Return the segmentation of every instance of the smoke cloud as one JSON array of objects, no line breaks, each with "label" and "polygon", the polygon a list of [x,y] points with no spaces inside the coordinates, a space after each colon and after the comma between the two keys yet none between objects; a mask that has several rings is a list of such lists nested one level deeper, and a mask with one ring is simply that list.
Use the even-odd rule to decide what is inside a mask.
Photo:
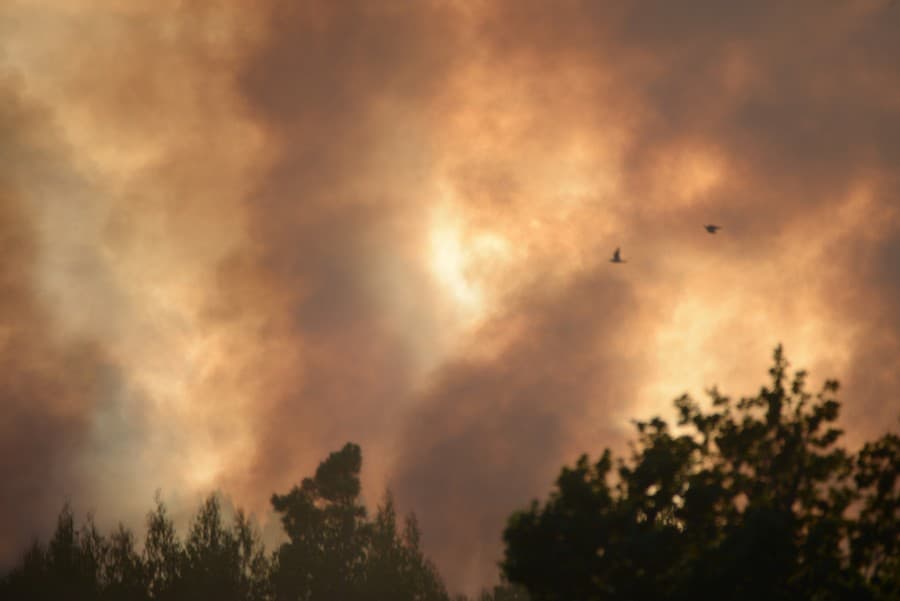
[{"label": "smoke cloud", "polygon": [[[156,489],[183,515],[201,495],[220,487],[236,502],[264,516],[271,492],[287,490],[348,439],[364,447],[364,490],[373,503],[389,485],[403,508],[418,513],[425,546],[454,590],[472,591],[495,580],[504,518],[546,491],[562,462],[627,440],[630,419],[668,412],[671,398],[715,384],[732,394],[752,394],[761,382],[775,343],[782,342],[793,365],[844,383],[844,419],[852,445],[898,425],[900,349],[900,9],[885,1],[756,3],[727,8],[712,0],[600,2],[291,2],[133,3],[32,1],[0,7],[0,360],[2,502],[0,561],[10,561],[35,534],[44,534],[65,497],[102,520],[139,522]],[[618,246],[627,264],[607,262]],[[701,228],[710,221],[723,227],[715,236]]]}]

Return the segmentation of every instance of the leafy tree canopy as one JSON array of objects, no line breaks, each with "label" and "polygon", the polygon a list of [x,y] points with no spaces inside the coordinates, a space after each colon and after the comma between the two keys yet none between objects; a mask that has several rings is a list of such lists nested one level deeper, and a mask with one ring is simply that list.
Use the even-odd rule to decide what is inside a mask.
[{"label": "leafy tree canopy", "polygon": [[[900,600],[900,436],[888,433],[852,454],[839,446],[837,383],[829,380],[817,394],[807,392],[805,371],[790,374],[780,346],[775,353],[769,382],[756,396],[734,400],[712,389],[707,410],[686,395],[675,401],[678,417],[675,428],[659,418],[636,423],[636,438],[627,457],[615,458],[608,449],[593,463],[586,455],[562,470],[548,499],[513,514],[504,532],[503,584],[482,592],[477,601],[586,601],[606,599],[844,600]],[[438,572],[420,549],[420,532],[414,514],[399,520],[390,493],[371,517],[361,501],[362,452],[351,442],[322,461],[312,477],[271,500],[288,540],[268,553],[242,510],[227,519],[216,495],[204,500],[182,539],[158,497],[139,546],[131,532],[121,525],[107,536],[99,532],[90,516],[77,528],[69,505],[64,507],[51,540],[30,547],[13,570],[0,578],[0,600],[173,601],[208,599],[235,601],[451,601]]]},{"label": "leafy tree canopy", "polygon": [[734,400],[710,389],[711,409],[705,410],[686,394],[674,402],[679,415],[676,432],[661,418],[636,423],[637,438],[628,457],[615,460],[608,449],[594,463],[583,455],[573,467],[564,467],[548,500],[512,515],[504,532],[505,552],[502,568],[507,579],[525,587],[535,601],[560,601],[662,599],[786,600],[791,599],[900,599],[900,477],[900,437],[889,433],[853,455],[837,445],[842,433],[836,425],[840,406],[837,381],[828,381],[817,395],[807,391],[805,371],[790,373],[780,345],[775,352],[770,381],[756,396]]},{"label": "leafy tree canopy", "polygon": [[107,537],[99,532],[90,518],[78,529],[68,503],[60,514],[56,531],[47,545],[35,543],[14,569],[0,579],[0,599],[55,601],[63,599],[115,601],[195,601],[202,598],[223,601],[450,601],[446,589],[435,567],[421,551],[419,529],[414,515],[407,516],[400,527],[390,493],[370,520],[360,500],[362,455],[359,446],[348,444],[321,463],[313,476],[283,495],[272,495],[272,506],[280,516],[288,541],[268,555],[246,515],[239,509],[229,524],[215,495],[206,498],[195,515],[184,540],[179,536],[164,504],[157,497],[156,506],[147,516],[143,548],[138,551],[133,533],[121,526]]}]

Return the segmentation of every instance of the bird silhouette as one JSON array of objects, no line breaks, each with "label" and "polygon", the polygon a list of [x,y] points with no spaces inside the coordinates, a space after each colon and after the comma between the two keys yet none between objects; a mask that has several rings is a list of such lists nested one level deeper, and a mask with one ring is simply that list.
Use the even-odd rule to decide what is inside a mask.
[{"label": "bird silhouette", "polygon": [[610,260],[610,262],[617,263],[624,263],[627,261],[622,260],[620,254],[620,249],[616,248],[613,254],[613,256]]},{"label": "bird silhouette", "polygon": [[720,228],[721,230],[721,226],[708,224],[704,226],[707,232],[711,234],[715,234]]}]

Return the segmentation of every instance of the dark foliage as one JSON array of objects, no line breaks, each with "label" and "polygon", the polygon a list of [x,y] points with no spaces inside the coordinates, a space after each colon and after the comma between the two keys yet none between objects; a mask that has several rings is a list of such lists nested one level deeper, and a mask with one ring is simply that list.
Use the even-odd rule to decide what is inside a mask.
[{"label": "dark foliage", "polygon": [[[711,389],[708,412],[686,395],[674,401],[679,417],[676,431],[660,418],[636,423],[637,438],[627,459],[614,459],[609,449],[593,464],[586,455],[562,471],[548,500],[512,515],[504,534],[503,584],[482,592],[477,601],[698,600],[841,600],[886,601],[900,598],[900,437],[889,433],[852,454],[839,447],[837,383],[829,380],[817,395],[806,392],[804,371],[790,376],[780,347],[776,350],[770,383],[755,396],[734,401]],[[32,544],[15,568],[0,579],[0,600],[183,601],[202,599],[233,601],[451,601],[440,576],[420,548],[420,532],[413,514],[400,521],[389,493],[371,518],[360,500],[361,449],[349,443],[320,464],[313,477],[271,500],[288,540],[268,554],[246,515],[240,510],[227,519],[217,496],[206,498],[181,539],[160,499],[148,514],[141,544],[122,524],[108,536],[99,533],[90,515],[79,528],[68,505],[63,508],[50,542]]]},{"label": "dark foliage", "polygon": [[836,445],[842,433],[834,424],[838,418],[837,381],[828,381],[816,396],[807,392],[802,370],[790,379],[781,346],[775,352],[770,384],[753,397],[734,401],[711,389],[711,411],[705,411],[687,395],[675,400],[681,433],[675,433],[659,418],[636,423],[637,439],[629,458],[614,462],[609,449],[593,464],[583,455],[574,466],[564,468],[548,501],[513,514],[504,533],[505,557],[501,567],[509,580],[525,587],[536,601],[562,601],[660,599],[784,600],[795,599],[900,599],[900,514],[900,438],[891,434],[865,446],[855,457]]},{"label": "dark foliage", "polygon": [[277,601],[329,601],[333,600],[360,601],[395,599],[399,601],[441,601],[449,599],[444,586],[432,564],[424,557],[419,547],[419,533],[414,517],[410,516],[402,533],[398,529],[392,500],[389,495],[372,520],[366,519],[366,511],[359,499],[361,489],[359,479],[362,461],[361,449],[357,445],[347,444],[341,451],[333,453],[319,465],[314,478],[308,478],[286,495],[273,495],[271,504],[279,514],[289,540],[276,551],[272,581]]},{"label": "dark foliage", "polygon": [[[266,553],[247,517],[239,510],[229,524],[224,517],[219,499],[212,495],[204,501],[194,517],[184,541],[178,535],[164,504],[159,499],[148,517],[142,552],[136,549],[134,535],[122,526],[106,537],[99,533],[90,518],[77,530],[68,504],[61,512],[55,533],[47,546],[36,543],[24,555],[18,566],[0,580],[0,599],[18,600],[189,601],[208,599],[219,601],[376,601],[449,601],[449,596],[433,564],[424,557],[419,545],[419,530],[414,516],[409,515],[400,529],[390,494],[371,520],[360,502],[361,450],[350,443],[321,463],[313,478],[307,478],[287,494],[272,496],[273,507],[280,515],[289,540],[272,554]],[[512,601],[513,597],[496,597],[496,601]]]}]

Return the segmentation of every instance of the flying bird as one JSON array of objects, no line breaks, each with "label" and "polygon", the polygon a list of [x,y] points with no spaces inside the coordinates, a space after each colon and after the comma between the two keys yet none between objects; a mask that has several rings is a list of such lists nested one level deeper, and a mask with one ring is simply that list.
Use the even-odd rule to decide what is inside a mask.
[{"label": "flying bird", "polygon": [[610,262],[617,263],[624,263],[627,261],[622,260],[620,254],[620,249],[616,248],[613,254],[613,256],[611,260],[610,258]]},{"label": "flying bird", "polygon": [[721,230],[721,226],[708,224],[704,226],[707,232],[711,234],[715,234],[720,228]]}]

